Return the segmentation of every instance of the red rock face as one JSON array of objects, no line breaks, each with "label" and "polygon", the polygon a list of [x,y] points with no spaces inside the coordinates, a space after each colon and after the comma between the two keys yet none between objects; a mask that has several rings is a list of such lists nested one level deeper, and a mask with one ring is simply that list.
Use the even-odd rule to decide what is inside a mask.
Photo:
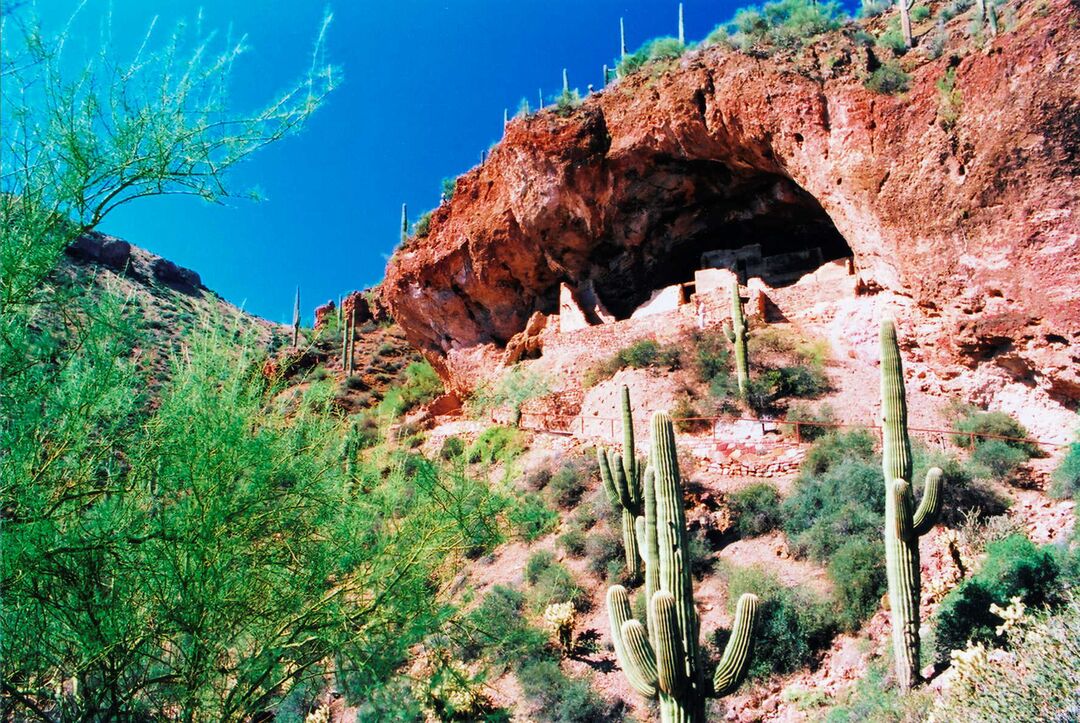
[{"label": "red rock face", "polygon": [[330,300],[316,308],[314,312],[315,321],[314,328],[317,330],[321,329],[327,322],[327,320],[335,314],[337,308],[334,300]]},{"label": "red rock face", "polygon": [[[459,177],[454,198],[434,212],[430,235],[403,246],[389,264],[381,296],[412,342],[453,382],[449,352],[492,343],[502,346],[523,329],[533,312],[556,312],[558,282],[592,281],[604,305],[622,317],[664,283],[687,280],[702,251],[760,242],[778,252],[819,244],[834,258],[851,253],[865,288],[881,287],[913,297],[925,315],[944,321],[942,339],[919,339],[941,363],[993,361],[1032,379],[1067,404],[1080,400],[1080,67],[1080,40],[1075,9],[1065,0],[1021,8],[1015,27],[980,51],[961,39],[959,25],[945,54],[931,61],[909,52],[910,92],[897,96],[874,94],[861,84],[869,53],[836,36],[821,41],[801,59],[761,59],[716,47],[686,54],[670,72],[639,72],[592,96],[564,119],[549,110],[512,122],[484,165]],[[942,122],[943,96],[936,85],[952,65],[960,113],[953,125]]]}]

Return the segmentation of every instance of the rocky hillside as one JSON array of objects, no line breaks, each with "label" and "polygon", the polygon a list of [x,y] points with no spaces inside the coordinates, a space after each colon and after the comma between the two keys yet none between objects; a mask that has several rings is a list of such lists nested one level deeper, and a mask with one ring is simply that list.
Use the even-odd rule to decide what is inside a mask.
[{"label": "rocky hillside", "polygon": [[[485,163],[460,176],[452,199],[435,210],[427,237],[412,239],[393,256],[383,287],[384,298],[411,341],[457,386],[468,388],[472,358],[508,343],[535,313],[558,312],[560,283],[591,288],[615,318],[625,318],[661,286],[692,280],[702,254],[758,243],[767,257],[818,247],[824,259],[853,257],[861,294],[885,290],[912,302],[904,310],[932,369],[948,377],[984,364],[998,386],[1016,382],[1042,391],[1057,405],[1073,409],[1080,399],[1080,290],[1078,151],[1080,147],[1080,40],[1074,3],[1063,0],[1017,5],[1009,30],[979,46],[967,38],[968,13],[946,21],[943,51],[936,57],[920,48],[898,60],[910,77],[906,93],[882,94],[866,88],[867,75],[881,66],[887,51],[864,44],[865,32],[880,33],[884,17],[820,37],[798,52],[748,53],[717,45],[687,52],[677,62],[626,76],[566,113],[550,109],[513,119]],[[916,28],[916,34],[930,34],[933,21]]]}]

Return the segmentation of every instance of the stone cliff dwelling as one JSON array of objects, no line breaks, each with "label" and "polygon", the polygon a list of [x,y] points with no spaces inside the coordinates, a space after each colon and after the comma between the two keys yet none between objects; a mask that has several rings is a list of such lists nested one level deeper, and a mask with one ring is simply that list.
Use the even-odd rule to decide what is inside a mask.
[{"label": "stone cliff dwelling", "polygon": [[[577,284],[559,283],[557,309],[559,331],[564,333],[590,326],[673,311],[680,306],[698,302],[694,297],[729,290],[733,280],[760,290],[787,286],[833,262],[841,262],[842,273],[848,273],[852,250],[817,201],[791,181],[773,176],[737,179],[713,168],[713,174],[684,180],[694,185],[681,191],[694,202],[668,209],[669,217],[654,221],[639,248],[640,254],[628,254],[625,243],[617,244],[617,252],[604,259],[603,247],[595,254],[591,277]],[[555,312],[550,300],[545,306]],[[708,164],[723,169],[722,164]]]}]

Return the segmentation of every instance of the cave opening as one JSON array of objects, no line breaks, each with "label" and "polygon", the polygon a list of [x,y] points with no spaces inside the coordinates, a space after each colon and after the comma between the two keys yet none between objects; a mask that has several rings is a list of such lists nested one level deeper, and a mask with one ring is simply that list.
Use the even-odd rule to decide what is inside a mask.
[{"label": "cave opening", "polygon": [[789,178],[778,174],[744,169],[735,170],[720,161],[658,160],[647,175],[629,179],[613,215],[612,239],[594,252],[591,281],[607,309],[618,319],[627,318],[657,290],[674,285],[693,282],[697,271],[704,268],[728,268],[737,273],[743,283],[757,276],[773,287],[789,285],[828,262],[853,256],[851,248],[817,200]]}]

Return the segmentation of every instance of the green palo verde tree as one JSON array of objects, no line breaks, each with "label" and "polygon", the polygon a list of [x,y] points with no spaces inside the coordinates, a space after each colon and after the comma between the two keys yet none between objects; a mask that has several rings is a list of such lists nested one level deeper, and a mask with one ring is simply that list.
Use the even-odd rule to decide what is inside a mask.
[{"label": "green palo verde tree", "polygon": [[652,418],[650,463],[644,475],[644,516],[636,527],[645,565],[645,592],[647,599],[647,627],[633,617],[626,588],[616,585],[609,588],[606,598],[615,653],[630,685],[642,696],[658,701],[663,723],[704,722],[706,698],[719,697],[733,692],[745,677],[751,657],[758,598],[746,593],[738,601],[732,632],[720,661],[711,678],[705,672],[699,642],[699,619],[694,605],[683,497],[676,456],[673,424],[667,413],[658,413]]},{"label": "green palo verde tree", "polygon": [[919,631],[920,569],[918,538],[931,529],[936,522],[941,509],[942,470],[935,467],[927,472],[922,501],[915,509],[912,488],[913,462],[907,427],[907,415],[902,366],[894,322],[886,318],[881,325],[882,462],[886,490],[885,531],[888,595],[891,616],[896,673],[900,687],[906,691],[919,681],[920,640]]},{"label": "green palo verde tree", "polygon": [[730,324],[725,323],[724,331],[729,340],[734,346],[738,388],[740,397],[744,400],[747,398],[749,381],[749,372],[747,346],[747,336],[748,326],[743,312],[742,301],[738,282],[732,284],[732,318]]},{"label": "green palo verde tree", "polygon": [[635,531],[637,522],[644,513],[643,482],[644,460],[635,457],[635,447],[632,411],[628,386],[622,386],[623,454],[602,448],[596,450],[603,483],[609,500],[613,506],[621,512],[624,549],[628,573],[632,579],[640,579],[642,572],[642,560]]}]

